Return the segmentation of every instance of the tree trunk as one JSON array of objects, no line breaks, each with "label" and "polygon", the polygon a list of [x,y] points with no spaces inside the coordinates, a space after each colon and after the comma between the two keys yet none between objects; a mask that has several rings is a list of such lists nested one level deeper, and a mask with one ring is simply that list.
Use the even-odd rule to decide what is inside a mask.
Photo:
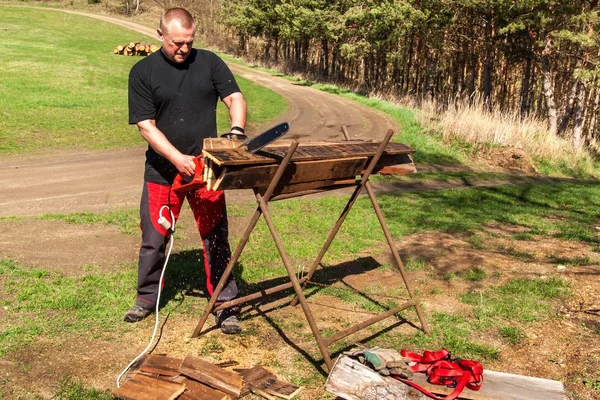
[{"label": "tree trunk", "polygon": [[488,108],[491,108],[492,75],[493,63],[493,29],[492,16],[488,16],[488,20],[486,21],[485,32],[485,62],[483,82],[483,89],[484,101]]},{"label": "tree trunk", "polygon": [[528,53],[525,63],[523,77],[521,87],[521,118],[525,117],[529,112],[529,94],[531,78],[532,60],[531,53]]},{"label": "tree trunk", "polygon": [[552,39],[548,36],[547,36],[544,50],[542,51],[541,64],[543,87],[543,92],[546,105],[549,131],[553,134],[557,134],[557,113],[554,95],[553,79],[550,64],[550,55],[552,51]]},{"label": "tree trunk", "polygon": [[563,116],[559,125],[557,133],[561,135],[565,132],[567,128],[571,118],[573,114],[575,102],[577,97],[580,83],[579,79],[574,79],[570,89],[566,107],[565,112]]},{"label": "tree trunk", "polygon": [[433,49],[429,46],[427,46],[426,53],[426,61],[425,84],[425,99],[430,102],[433,98],[433,80],[434,70]]},{"label": "tree trunk", "polygon": [[581,149],[583,145],[582,135],[583,129],[583,113],[585,105],[585,94],[586,90],[584,82],[579,81],[577,86],[577,90],[576,101],[574,109],[574,118],[573,141],[574,148]]}]

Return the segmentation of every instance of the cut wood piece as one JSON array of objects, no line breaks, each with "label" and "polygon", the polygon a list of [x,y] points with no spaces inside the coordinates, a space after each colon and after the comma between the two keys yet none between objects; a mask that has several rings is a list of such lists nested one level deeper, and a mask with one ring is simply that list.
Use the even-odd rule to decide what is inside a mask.
[{"label": "cut wood piece", "polygon": [[140,371],[167,376],[176,376],[180,374],[179,369],[183,360],[162,355],[150,355],[144,362],[140,368]]},{"label": "cut wood piece", "polygon": [[378,373],[347,356],[339,356],[330,372],[325,384],[326,391],[347,400],[371,400],[393,398],[399,400],[423,400],[429,398],[419,392],[400,382],[392,378],[384,378]]},{"label": "cut wood piece", "polygon": [[192,380],[182,376],[172,379],[177,382],[184,384],[187,390],[177,399],[180,400],[229,400],[232,398],[230,396],[223,392],[212,388],[199,382]]},{"label": "cut wood piece", "polygon": [[255,366],[248,369],[234,369],[242,374],[243,382],[243,387],[241,393],[242,397],[243,396],[249,393],[251,385],[257,385],[261,383],[266,380],[270,379],[274,380],[277,379],[276,375],[271,372],[260,366]]},{"label": "cut wood piece", "polygon": [[[326,390],[340,397],[350,400],[362,400],[369,398],[385,398],[385,395],[377,397],[366,396],[374,390],[378,393],[389,393],[393,392],[397,399],[429,399],[426,396],[404,384],[391,378],[384,378],[369,368],[346,356],[339,356],[330,373],[325,385]],[[484,379],[482,387],[478,392],[465,388],[458,397],[462,399],[484,400],[562,400],[566,398],[562,382],[485,370],[483,374]],[[428,384],[425,374],[416,373],[413,378],[413,382],[436,394],[443,396],[451,393],[453,389],[444,386]]]},{"label": "cut wood piece", "polygon": [[235,397],[239,397],[242,389],[242,376],[238,374],[218,367],[200,358],[189,355],[184,359],[180,368],[180,372],[184,375],[188,377],[222,391]]},{"label": "cut wood piece", "polygon": [[258,389],[263,393],[285,399],[292,399],[302,388],[296,385],[277,379],[276,375],[261,366],[256,366],[249,369],[243,370],[242,375],[244,382],[244,386],[242,390],[242,395],[246,394],[254,389]]},{"label": "cut wood piece", "polygon": [[250,387],[250,391],[255,394],[260,396],[268,400],[277,400],[277,398],[275,396],[268,393],[259,388],[255,387],[251,385]]},{"label": "cut wood piece", "polygon": [[137,374],[127,381],[112,393],[114,397],[126,400],[171,400],[175,399],[183,393],[186,388],[184,384],[151,377],[141,374]]},{"label": "cut wood piece", "polygon": [[[290,163],[283,174],[279,182],[283,185],[317,181],[338,180],[353,178],[360,174],[365,167],[368,157],[356,157],[354,158],[321,160],[303,161]],[[228,167],[226,173],[220,172],[219,185],[213,188],[222,190],[229,189],[242,189],[266,187],[270,184],[279,166],[278,164],[270,164],[268,165],[252,165],[246,166]]]},{"label": "cut wood piece", "polygon": [[293,398],[300,392],[302,388],[293,384],[279,380],[273,380],[269,379],[264,381],[260,384],[256,386],[252,384],[252,387],[258,388],[267,393],[275,396],[281,398],[288,400]]},{"label": "cut wood piece", "polygon": [[211,187],[208,187],[209,190],[220,190],[219,187],[221,185],[222,181],[226,175],[227,171],[227,167],[223,167],[219,174],[214,174],[217,178],[211,182]]}]

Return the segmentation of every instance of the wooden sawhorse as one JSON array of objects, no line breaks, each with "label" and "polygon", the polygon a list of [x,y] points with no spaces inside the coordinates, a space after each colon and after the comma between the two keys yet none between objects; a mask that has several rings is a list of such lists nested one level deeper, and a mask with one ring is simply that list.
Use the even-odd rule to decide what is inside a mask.
[{"label": "wooden sawhorse", "polygon": [[[284,194],[273,196],[280,182],[291,162],[299,144],[297,141],[293,141],[277,169],[267,188],[253,188],[257,207],[226,268],[206,307],[204,312],[191,337],[198,337],[203,327],[211,313],[244,303],[268,295],[293,287],[296,295],[291,305],[300,304],[328,368],[332,368],[332,361],[327,347],[333,343],[341,339],[410,307],[414,307],[423,330],[428,333],[429,329],[406,276],[405,270],[372,188],[369,179],[391,138],[394,132],[390,130],[377,148],[367,167],[362,171],[361,179],[349,184],[345,180],[344,186],[355,186],[355,189],[318,255],[307,273],[299,279],[296,275],[293,267],[289,260],[281,240],[271,218],[268,205],[269,201],[279,200],[304,195],[308,192]],[[303,285],[308,282],[319,265],[349,212],[364,187],[367,191],[397,266],[409,295],[410,300],[398,306],[381,313],[361,323],[354,325],[326,338],[322,336],[303,292]],[[226,302],[216,305],[217,300],[261,215],[263,216],[277,248],[288,275],[290,282]],[[343,129],[347,140],[347,132]]]}]

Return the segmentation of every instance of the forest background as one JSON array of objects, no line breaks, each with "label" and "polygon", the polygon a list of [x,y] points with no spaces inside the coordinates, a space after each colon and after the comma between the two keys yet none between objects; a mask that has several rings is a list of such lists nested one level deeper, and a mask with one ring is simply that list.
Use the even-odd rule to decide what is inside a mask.
[{"label": "forest background", "polygon": [[[199,31],[211,45],[225,49],[267,67],[276,67],[286,73],[301,74],[313,80],[333,83],[365,95],[409,102],[425,110],[430,119],[441,123],[444,135],[461,137],[471,142],[509,145],[525,149],[532,157],[551,158],[560,153],[568,159],[593,157],[598,148],[600,96],[598,77],[599,48],[598,43],[598,1],[536,0],[402,0],[184,0],[176,3],[191,10],[198,21]],[[168,1],[154,0],[151,4],[166,8],[176,4]],[[480,125],[472,125],[473,112]]]}]

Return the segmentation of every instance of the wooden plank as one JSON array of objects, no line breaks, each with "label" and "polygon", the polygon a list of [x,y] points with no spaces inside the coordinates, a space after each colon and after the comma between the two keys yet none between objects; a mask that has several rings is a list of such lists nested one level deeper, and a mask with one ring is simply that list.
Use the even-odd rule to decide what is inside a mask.
[{"label": "wooden plank", "polygon": [[234,369],[242,374],[243,381],[243,385],[241,393],[241,397],[247,394],[251,391],[250,386],[254,384],[258,385],[264,381],[270,379],[276,379],[276,375],[275,375],[261,366],[257,366],[247,369]]},{"label": "wooden plank", "polygon": [[223,392],[212,388],[199,382],[192,380],[182,376],[173,379],[177,382],[184,384],[187,390],[177,399],[182,400],[196,400],[200,399],[205,400],[229,400],[232,398],[230,396]]},{"label": "wooden plank", "polygon": [[274,396],[288,400],[290,400],[296,396],[300,392],[302,388],[287,382],[276,379],[274,380],[270,379],[264,381],[258,385],[252,385],[253,388],[258,388],[265,392]]},{"label": "wooden plank", "polygon": [[[317,191],[324,191],[331,190],[342,187],[347,187],[356,185],[356,179],[347,179],[345,180],[333,180],[309,182],[295,184],[283,185],[279,185],[274,189],[272,197],[275,197],[284,194]],[[267,188],[261,188],[261,195]]]},{"label": "wooden plank", "polygon": [[[357,158],[305,161],[290,163],[280,180],[280,184],[292,184],[316,181],[337,180],[352,178],[360,174],[365,167],[368,157],[359,157]],[[279,166],[278,164],[272,164],[270,165],[257,165],[230,167],[225,173],[221,172],[219,185],[211,188],[214,190],[243,189],[267,187],[273,178]]]},{"label": "wooden plank", "polygon": [[[334,159],[345,158],[368,157],[372,156],[376,153],[379,143],[373,142],[338,142],[334,143],[325,142],[317,144],[300,143],[292,158],[293,162],[314,160],[321,159]],[[255,154],[248,153],[244,148],[236,148],[232,149],[222,148],[205,148],[202,153],[208,158],[214,161],[218,166],[267,164],[278,163],[285,155],[289,146],[279,144],[266,147]],[[390,143],[385,148],[384,155],[390,155],[409,154],[414,152],[413,149],[401,143]]]},{"label": "wooden plank", "polygon": [[150,355],[144,362],[140,368],[140,371],[155,374],[166,376],[175,376],[180,375],[179,368],[183,360],[162,355]]},{"label": "wooden plank", "polygon": [[296,385],[277,379],[276,375],[261,366],[256,366],[242,371],[242,375],[244,383],[242,390],[242,396],[254,390],[252,389],[258,389],[263,393],[288,400],[296,396],[302,388]]},{"label": "wooden plank", "polygon": [[[466,389],[461,393],[461,398],[477,400],[497,399],[524,400],[564,400],[566,397],[563,384],[558,381],[512,374],[487,370],[484,370],[484,383],[479,391],[473,391]],[[415,374],[413,381],[430,391],[443,395],[450,394],[453,389],[438,385],[432,385],[427,382],[425,374]]]},{"label": "wooden plank", "polygon": [[200,358],[189,355],[185,357],[179,370],[183,375],[222,391],[235,397],[239,397],[242,389],[242,377],[238,374],[218,367]]},{"label": "wooden plank", "polygon": [[126,400],[171,400],[175,399],[183,393],[186,388],[184,384],[169,381],[161,379],[155,378],[140,374],[136,374],[131,379],[127,381],[112,393],[113,397],[120,398]]}]

